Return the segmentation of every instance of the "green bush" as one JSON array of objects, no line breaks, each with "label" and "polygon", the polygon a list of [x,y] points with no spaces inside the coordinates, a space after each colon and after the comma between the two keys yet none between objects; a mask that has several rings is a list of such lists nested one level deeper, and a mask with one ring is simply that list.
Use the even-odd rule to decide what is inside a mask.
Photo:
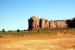
[{"label": "green bush", "polygon": [[2,29],[2,32],[5,32],[5,29]]},{"label": "green bush", "polygon": [[17,32],[20,32],[19,28],[18,30],[17,28]]}]

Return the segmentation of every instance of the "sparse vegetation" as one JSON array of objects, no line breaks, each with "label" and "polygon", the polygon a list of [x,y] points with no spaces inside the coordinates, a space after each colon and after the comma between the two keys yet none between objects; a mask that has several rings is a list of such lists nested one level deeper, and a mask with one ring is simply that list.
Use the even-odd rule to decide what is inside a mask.
[{"label": "sparse vegetation", "polygon": [[5,29],[2,29],[2,32],[5,32]]},{"label": "sparse vegetation", "polygon": [[17,32],[20,32],[19,28],[18,30],[17,28]]},{"label": "sparse vegetation", "polygon": [[[55,47],[53,48],[54,45],[59,47],[60,49],[57,50],[61,50],[62,48],[60,46],[62,46],[63,48],[69,48],[69,47],[73,47],[74,48],[75,45],[74,45],[75,44],[75,28],[67,28],[67,29],[44,29],[44,30],[40,29],[39,30],[26,30],[24,31],[24,30],[20,30],[20,32],[17,32],[17,31],[12,31],[11,33],[10,31],[7,31],[4,33],[4,32],[0,32],[0,43],[2,45],[2,47],[6,46],[7,43],[7,46],[10,46],[11,47],[11,45],[13,45],[13,47],[12,50],[17,49],[14,46],[16,46],[22,50],[21,48],[25,47],[24,50],[25,50],[26,47],[25,46],[32,47],[36,45],[38,48],[40,48],[40,46],[43,48],[47,46],[47,47],[52,47],[53,49],[56,49],[57,47],[56,48]],[[32,48],[32,50],[37,47]],[[6,48],[7,49],[6,47],[2,49],[4,49]],[[19,47],[22,46],[22,47]],[[38,49],[41,50],[41,49]],[[37,41],[39,41],[37,42]],[[41,42],[41,41],[43,41]],[[38,44],[40,44],[38,45]],[[20,45],[18,46],[18,45]],[[10,48],[9,49],[10,50]],[[13,49],[13,48],[15,48]],[[35,41],[35,42],[34,42]],[[5,45],[4,45],[5,44]],[[10,45],[9,44],[10,44]],[[14,45],[13,45],[14,44]],[[66,50],[67,50],[67,49]]]},{"label": "sparse vegetation", "polygon": [[75,32],[75,28],[68,28],[64,29],[47,29],[41,30],[43,29],[35,30],[30,30],[20,31],[19,29],[16,31],[7,31],[6,34],[4,28],[1,33],[0,31],[0,37],[7,36],[11,36],[9,35],[14,36],[23,36],[28,35],[33,36],[37,35],[35,36],[42,35],[40,36],[45,35],[58,34],[58,33],[63,34],[74,34]]}]

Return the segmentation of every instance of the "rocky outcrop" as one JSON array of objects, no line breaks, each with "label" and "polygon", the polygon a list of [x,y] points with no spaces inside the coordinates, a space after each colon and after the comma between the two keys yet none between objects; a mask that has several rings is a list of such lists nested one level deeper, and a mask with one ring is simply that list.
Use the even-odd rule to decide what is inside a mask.
[{"label": "rocky outcrop", "polygon": [[40,25],[40,28],[44,29],[45,27],[45,19],[40,19],[40,23],[39,21]]},{"label": "rocky outcrop", "polygon": [[56,24],[55,21],[51,20],[50,22],[49,20],[49,28],[53,29],[56,28]]},{"label": "rocky outcrop", "polygon": [[67,23],[69,28],[74,28],[75,26],[75,18],[70,19],[66,20]]},{"label": "rocky outcrop", "polygon": [[67,28],[67,25],[66,20],[57,20],[55,21],[56,25],[56,28]]},{"label": "rocky outcrop", "polygon": [[48,20],[41,18],[40,20],[38,16],[33,16],[29,19],[28,20],[29,29],[53,29],[60,28],[58,29],[62,28],[75,27],[75,18],[68,20],[52,20],[48,21]]},{"label": "rocky outcrop", "polygon": [[38,29],[39,27],[39,17],[35,16],[32,16],[29,20],[28,18],[29,25],[29,29]]},{"label": "rocky outcrop", "polygon": [[49,21],[45,19],[40,19],[40,23],[39,21],[40,25],[40,28],[44,29],[49,28]]}]

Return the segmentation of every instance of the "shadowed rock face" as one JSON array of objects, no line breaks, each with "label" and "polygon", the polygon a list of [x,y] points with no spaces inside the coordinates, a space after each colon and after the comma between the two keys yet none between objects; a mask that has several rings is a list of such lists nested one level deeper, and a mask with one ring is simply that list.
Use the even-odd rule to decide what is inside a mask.
[{"label": "shadowed rock face", "polygon": [[75,28],[75,18],[71,19],[70,19],[66,21],[68,25],[69,28]]},{"label": "shadowed rock face", "polygon": [[75,27],[75,17],[74,19],[73,17],[72,22],[73,27]]},{"label": "shadowed rock face", "polygon": [[28,23],[29,27],[29,29],[50,29],[61,28],[65,28],[72,27],[70,28],[75,27],[75,18],[74,18],[70,20],[51,20],[49,21],[45,19],[39,19],[39,17],[35,16],[33,16],[29,19],[28,20],[29,25]]}]

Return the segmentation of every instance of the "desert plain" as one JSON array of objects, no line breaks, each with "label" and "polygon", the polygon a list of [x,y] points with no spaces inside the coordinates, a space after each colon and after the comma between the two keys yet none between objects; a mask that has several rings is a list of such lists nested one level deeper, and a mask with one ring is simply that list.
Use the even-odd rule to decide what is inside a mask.
[{"label": "desert plain", "polygon": [[[27,32],[26,31],[24,32],[17,32],[17,34],[12,33],[10,32],[6,32],[2,34],[4,35],[0,34],[0,50],[75,50],[75,29],[69,29],[71,30],[50,30],[42,32],[40,31],[34,32],[36,31],[31,32],[30,30],[30,34],[28,31],[27,33],[29,34],[23,34]],[[50,32],[52,31],[52,33]]]}]

